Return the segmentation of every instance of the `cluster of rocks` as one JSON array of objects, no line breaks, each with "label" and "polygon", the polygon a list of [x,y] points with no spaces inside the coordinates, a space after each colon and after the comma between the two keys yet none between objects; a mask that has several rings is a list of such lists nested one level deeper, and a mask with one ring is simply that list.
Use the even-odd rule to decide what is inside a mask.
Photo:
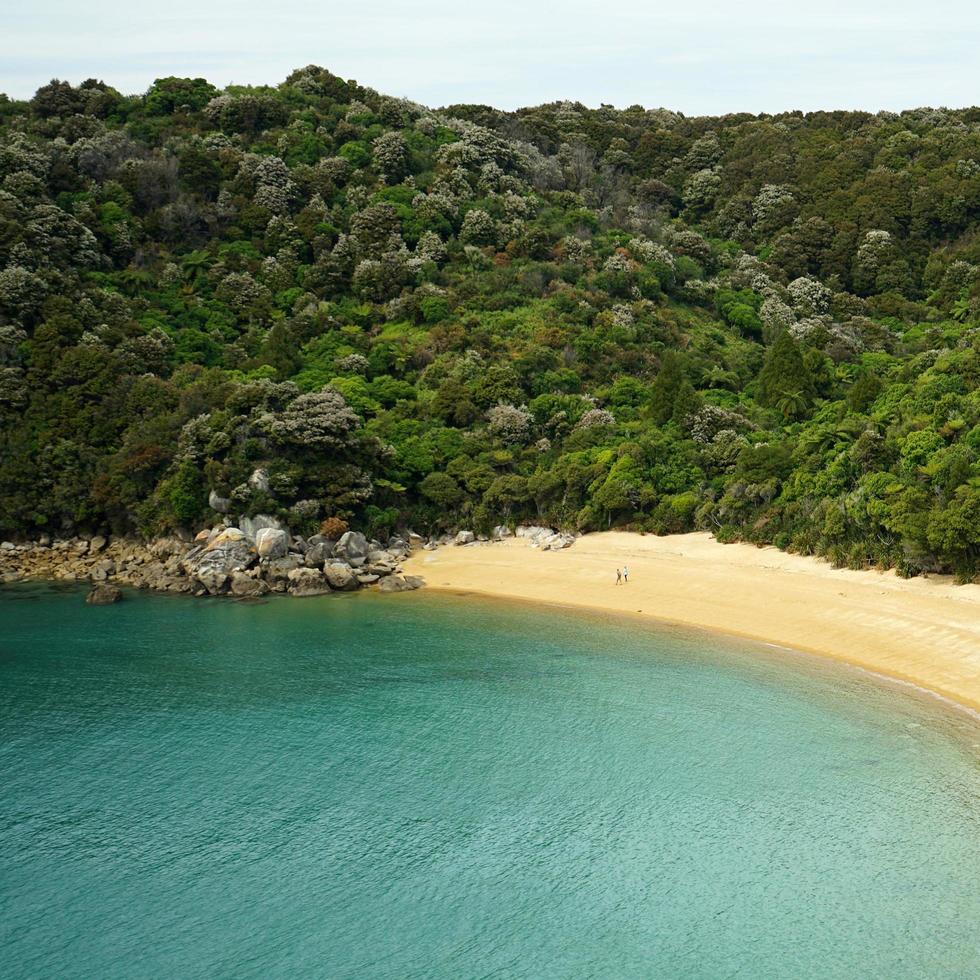
[{"label": "cluster of rocks", "polygon": [[336,541],[317,534],[307,539],[291,535],[275,518],[260,515],[239,521],[241,526],[217,525],[198,534],[191,550],[181,557],[180,567],[185,576],[197,585],[196,594],[258,596],[273,592],[304,596],[320,595],[335,591],[351,591],[375,584],[381,592],[409,591],[425,584],[420,577],[399,574],[399,565],[410,553],[412,542],[401,537],[393,537],[384,545],[377,541],[369,541],[361,532],[347,531]]},{"label": "cluster of rocks", "polygon": [[0,583],[28,579],[87,580],[94,584],[89,599],[95,605],[118,600],[120,585],[193,595],[227,595],[254,598],[274,592],[299,596],[321,595],[334,591],[348,592],[373,585],[383,592],[409,591],[425,585],[421,577],[400,574],[399,565],[424,540],[416,535],[392,538],[384,545],[352,530],[335,541],[318,534],[307,539],[293,536],[273,517],[242,518],[237,526],[223,524],[201,531],[191,543],[175,537],[145,543],[123,539],[89,538],[0,544]]},{"label": "cluster of rocks", "polygon": [[497,525],[490,535],[478,535],[469,530],[461,530],[452,535],[445,535],[430,539],[422,546],[427,550],[434,550],[439,547],[450,545],[461,546],[479,545],[503,540],[512,537],[526,539],[530,547],[542,550],[560,550],[570,547],[575,541],[577,536],[571,533],[558,531],[549,527],[530,525],[518,526],[515,531],[504,525]]},{"label": "cluster of rocks", "polygon": [[560,550],[573,545],[576,535],[541,526],[495,527],[489,536],[464,530],[426,540],[416,534],[391,537],[385,544],[349,530],[336,541],[317,534],[307,538],[291,535],[287,527],[274,516],[258,515],[204,529],[192,540],[170,537],[148,543],[102,536],[57,540],[44,536],[34,543],[0,542],[0,583],[30,579],[81,580],[94,584],[88,600],[95,605],[117,601],[121,596],[119,585],[201,596],[259,597],[271,593],[311,596],[375,586],[381,592],[409,591],[425,585],[422,577],[402,574],[398,567],[417,548],[431,550],[445,545],[476,546],[516,537],[541,550]]}]

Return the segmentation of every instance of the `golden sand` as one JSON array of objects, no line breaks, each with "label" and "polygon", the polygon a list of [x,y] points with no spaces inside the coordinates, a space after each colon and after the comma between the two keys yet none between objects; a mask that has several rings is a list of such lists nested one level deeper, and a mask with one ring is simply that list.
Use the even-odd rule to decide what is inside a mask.
[{"label": "golden sand", "polygon": [[[721,631],[827,656],[917,685],[976,709],[980,709],[980,585],[956,586],[949,577],[932,576],[905,580],[890,572],[837,570],[822,561],[746,544],[721,545],[705,532],[661,537],[622,532],[583,535],[569,550],[542,553],[524,539],[416,552],[405,566],[405,572],[424,576],[429,587],[623,613]],[[616,586],[616,568],[629,567],[629,584]]]}]

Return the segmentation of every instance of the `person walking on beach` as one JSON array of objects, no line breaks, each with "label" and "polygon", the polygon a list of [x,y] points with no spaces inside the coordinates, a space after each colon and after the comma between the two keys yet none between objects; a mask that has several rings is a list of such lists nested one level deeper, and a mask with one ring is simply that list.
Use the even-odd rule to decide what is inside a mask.
[{"label": "person walking on beach", "polygon": [[616,585],[622,584],[622,574],[621,570],[617,568],[616,573]]},{"label": "person walking on beach", "polygon": [[627,566],[624,566],[622,572],[624,583],[628,585],[628,580],[629,570]]}]

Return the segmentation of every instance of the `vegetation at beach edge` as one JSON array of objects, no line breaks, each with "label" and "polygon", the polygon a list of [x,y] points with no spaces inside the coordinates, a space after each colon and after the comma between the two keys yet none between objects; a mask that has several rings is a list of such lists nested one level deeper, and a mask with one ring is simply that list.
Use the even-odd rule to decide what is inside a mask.
[{"label": "vegetation at beach edge", "polygon": [[689,117],[668,110],[557,103],[510,112],[469,104],[431,110],[309,66],[277,86],[216,88],[203,79],[160,78],[141,96],[125,96],[99,81],[49,83],[27,102],[0,97],[0,535],[102,531],[154,535],[216,521],[208,499],[224,498],[234,514],[273,513],[307,534],[329,519],[383,537],[408,527],[427,532],[529,521],[582,531],[622,526],[658,533],[708,529],[722,539],[763,542],[853,567],[895,567],[903,574],[951,570],[964,582],[980,573],[980,108]]}]

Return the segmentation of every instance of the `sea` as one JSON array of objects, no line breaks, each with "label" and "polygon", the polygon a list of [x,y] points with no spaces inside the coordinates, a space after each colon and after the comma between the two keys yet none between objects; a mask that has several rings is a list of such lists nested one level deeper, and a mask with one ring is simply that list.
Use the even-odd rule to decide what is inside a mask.
[{"label": "sea", "polygon": [[241,601],[128,594],[121,604],[91,608],[75,585],[33,584],[0,588],[0,978],[31,978],[577,978],[970,978],[980,974],[980,721],[910,687],[790,650],[599,614],[446,593],[365,594]]}]

